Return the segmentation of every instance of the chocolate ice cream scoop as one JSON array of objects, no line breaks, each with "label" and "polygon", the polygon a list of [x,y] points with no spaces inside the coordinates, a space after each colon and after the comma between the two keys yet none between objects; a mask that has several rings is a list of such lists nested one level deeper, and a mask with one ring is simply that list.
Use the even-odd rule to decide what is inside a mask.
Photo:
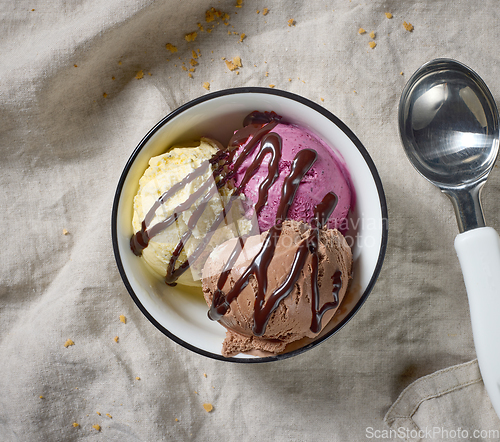
[{"label": "chocolate ice cream scoop", "polygon": [[[346,292],[351,273],[352,259],[351,250],[342,234],[335,229],[315,228],[306,223],[286,219],[281,226],[281,232],[277,240],[272,258],[266,269],[266,288],[263,299],[258,300],[259,282],[255,276],[250,276],[246,285],[230,303],[227,312],[218,320],[227,330],[222,352],[223,356],[230,356],[242,352],[251,352],[255,350],[276,354],[283,352],[287,344],[305,337],[315,337],[335,314]],[[211,306],[218,287],[218,282],[223,269],[238,245],[239,238],[234,238],[221,245],[212,252],[203,270],[203,290],[206,302]],[[262,248],[270,232],[265,232],[260,235],[247,238],[222,287],[222,293],[230,293],[237,283],[245,274]],[[280,298],[292,278],[296,279],[287,295]],[[299,259],[304,259],[301,266],[296,265]]]}]

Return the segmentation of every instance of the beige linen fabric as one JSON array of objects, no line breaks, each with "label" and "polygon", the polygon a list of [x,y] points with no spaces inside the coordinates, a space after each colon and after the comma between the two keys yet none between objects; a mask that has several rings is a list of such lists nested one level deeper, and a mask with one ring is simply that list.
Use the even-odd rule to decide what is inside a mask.
[{"label": "beige linen fabric", "polygon": [[[2,239],[0,271],[0,441],[124,441],[191,440],[360,441],[369,439],[370,431],[388,429],[383,418],[404,388],[420,377],[475,358],[466,295],[453,244],[457,229],[450,203],[412,169],[401,148],[397,126],[397,106],[402,87],[416,68],[434,57],[453,57],[473,67],[485,80],[496,98],[500,93],[498,1],[492,0],[281,1],[139,0],[5,0],[0,3],[0,217]],[[348,125],[364,144],[378,168],[388,200],[390,234],[386,260],[378,282],[363,308],[336,336],[306,354],[281,362],[244,366],[206,359],[172,342],[147,321],[126,292],[115,265],[110,236],[111,205],[121,172],[135,146],[152,126],[176,107],[207,92],[203,83],[212,91],[239,86],[270,86],[300,94],[324,106]],[[468,407],[449,408],[459,425],[480,428],[485,422],[474,410],[493,413],[482,390],[475,390]],[[485,189],[483,200],[488,224],[499,230],[500,174],[496,167]],[[207,23],[204,12],[213,6],[229,14],[230,19]],[[222,58],[241,57],[242,67],[230,72]],[[196,31],[196,40],[187,42],[184,34]],[[175,54],[166,49],[167,42],[177,47]],[[214,409],[208,414],[202,404],[211,403]],[[192,67],[193,49],[200,56]],[[414,26],[412,33],[403,26],[404,21]]]},{"label": "beige linen fabric", "polygon": [[389,435],[413,442],[437,440],[443,441],[500,440],[500,422],[496,414],[491,412],[491,404],[485,391],[477,361],[477,359],[466,363],[444,369],[423,377],[419,379],[406,388],[390,409],[384,419],[390,428]]}]

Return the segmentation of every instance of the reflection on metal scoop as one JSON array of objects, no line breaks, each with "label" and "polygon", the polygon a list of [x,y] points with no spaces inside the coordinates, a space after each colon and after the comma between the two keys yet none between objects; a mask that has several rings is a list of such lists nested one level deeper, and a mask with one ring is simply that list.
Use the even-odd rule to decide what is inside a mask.
[{"label": "reflection on metal scoop", "polygon": [[423,176],[443,191],[451,199],[457,218],[460,233],[455,240],[455,246],[461,266],[468,295],[474,339],[479,364],[485,386],[496,412],[500,417],[500,238],[494,229],[486,227],[480,200],[480,193],[496,160],[499,148],[499,119],[496,104],[486,85],[477,74],[461,63],[448,59],[436,59],[424,65],[414,73],[404,88],[399,104],[399,127],[403,146],[410,161]]}]

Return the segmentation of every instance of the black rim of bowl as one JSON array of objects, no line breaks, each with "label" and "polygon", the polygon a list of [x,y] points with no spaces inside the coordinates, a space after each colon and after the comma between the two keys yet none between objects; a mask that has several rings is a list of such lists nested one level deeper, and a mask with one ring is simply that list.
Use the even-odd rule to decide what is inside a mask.
[{"label": "black rim of bowl", "polygon": [[[198,354],[218,360],[240,363],[261,363],[286,359],[304,352],[320,344],[343,328],[362,306],[373,288],[381,270],[386,251],[388,235],[388,217],[386,200],[380,177],[372,160],[362,143],[346,125],[329,111],[308,99],[286,91],[256,87],[240,87],[221,90],[201,96],[180,106],[158,122],[143,138],[135,149],[127,162],[119,180],[113,203],[111,224],[113,249],[119,272],[126,288],[137,306],[153,325],[169,338],[180,345]],[[277,95],[303,104],[318,112],[338,126],[357,148],[363,157],[370,170],[379,195],[382,219],[382,240],[376,267],[368,284],[360,299],[354,307],[340,323],[325,335],[298,349],[285,353],[273,356],[252,358],[241,358],[227,357],[200,349],[182,340],[156,321],[154,317],[145,309],[132,288],[124,270],[119,252],[117,234],[117,217],[119,202],[123,186],[129,171],[138,154],[153,135],[165,124],[179,114],[196,105],[214,98],[229,95],[250,93]]]}]

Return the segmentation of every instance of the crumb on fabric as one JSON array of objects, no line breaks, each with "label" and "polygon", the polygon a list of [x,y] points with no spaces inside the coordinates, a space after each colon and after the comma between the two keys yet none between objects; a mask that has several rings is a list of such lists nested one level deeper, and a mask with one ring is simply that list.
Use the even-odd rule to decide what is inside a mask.
[{"label": "crumb on fabric", "polygon": [[167,43],[166,45],[166,49],[170,51],[172,53],[174,53],[178,51],[177,47],[171,44],[172,43]]},{"label": "crumb on fabric", "polygon": [[239,68],[231,61],[227,60],[226,60],[225,61],[227,67],[230,71],[234,71],[235,70]]},{"label": "crumb on fabric", "polygon": [[74,64],[75,69],[77,66],[78,68],[77,64]]},{"label": "crumb on fabric", "polygon": [[268,14],[269,13],[269,9],[268,8],[264,8],[263,10],[263,14],[264,16]]},{"label": "crumb on fabric", "polygon": [[138,71],[135,77],[135,78],[139,80],[143,78],[144,75],[143,70],[139,70],[141,71]]},{"label": "crumb on fabric", "polygon": [[393,17],[392,13],[388,12],[385,13],[386,18],[390,19],[394,18]]},{"label": "crumb on fabric", "polygon": [[203,373],[203,375],[206,379],[207,378],[207,374],[205,373]]},{"label": "crumb on fabric", "polygon": [[118,61],[118,65],[122,65],[122,61]]},{"label": "crumb on fabric", "polygon": [[39,396],[40,399],[44,399],[44,396],[42,395]]},{"label": "crumb on fabric", "polygon": [[69,233],[69,231],[67,229],[63,228],[62,233],[64,235],[68,235]]},{"label": "crumb on fabric", "polygon": [[76,428],[80,426],[77,422],[73,422],[72,425],[72,426]]},{"label": "crumb on fabric", "polygon": [[205,403],[204,402],[203,407],[205,410],[205,411],[209,413],[210,412],[213,410],[213,405],[210,403]]},{"label": "crumb on fabric", "polygon": [[243,32],[240,36],[240,40],[238,41],[242,42],[246,37],[246,34],[244,33]]},{"label": "crumb on fabric", "polygon": [[113,76],[110,78],[114,81],[116,78]]},{"label": "crumb on fabric", "polygon": [[64,347],[68,348],[67,347],[75,345],[75,343],[70,339],[69,339],[64,343]]},{"label": "crumb on fabric", "polygon": [[322,97],[320,97],[320,99],[323,103],[324,102],[324,98]]},{"label": "crumb on fabric", "polygon": [[370,35],[370,38],[374,39],[376,35],[374,31],[370,32],[369,37]]},{"label": "crumb on fabric", "polygon": [[236,0],[236,4],[235,7],[240,8],[241,8],[243,4],[243,0]]},{"label": "crumb on fabric", "polygon": [[177,418],[175,418],[175,421],[178,422],[180,420]]},{"label": "crumb on fabric", "polygon": [[271,88],[274,88],[275,86],[275,84],[269,84],[270,89]]},{"label": "crumb on fabric", "polygon": [[111,419],[112,419],[112,416],[108,413],[106,413],[106,416]]},{"label": "crumb on fabric", "polygon": [[367,31],[363,28],[359,28],[358,31],[359,34],[365,34],[366,32]]},{"label": "crumb on fabric", "polygon": [[109,95],[108,94],[104,92],[103,94],[103,98],[105,98]]},{"label": "crumb on fabric", "polygon": [[138,376],[136,376],[135,378],[136,380],[140,380],[142,379]]},{"label": "crumb on fabric", "polygon": [[370,48],[373,49],[375,48],[377,44],[375,43],[377,42],[371,41],[369,43]]},{"label": "crumb on fabric", "polygon": [[296,23],[295,20],[292,18],[288,20],[288,25],[289,27],[294,26],[295,26]]},{"label": "crumb on fabric", "polygon": [[185,40],[188,42],[194,41],[195,40],[197,36],[197,32],[195,31],[190,33],[189,33],[185,35]]},{"label": "crumb on fabric", "polygon": [[412,32],[414,30],[414,26],[410,23],[407,23],[405,20],[403,24],[403,25],[405,29],[409,32]]},{"label": "crumb on fabric", "polygon": [[235,66],[240,67],[242,67],[242,62],[240,57],[238,56],[237,56],[233,58],[233,62]]},{"label": "crumb on fabric", "polygon": [[207,90],[210,90],[210,83],[208,82],[204,82],[202,86]]},{"label": "crumb on fabric", "polygon": [[98,411],[95,413],[100,416],[101,416],[101,413]]},{"label": "crumb on fabric", "polygon": [[120,315],[119,318],[120,322],[124,323],[125,325],[126,323],[126,317],[124,315]]},{"label": "crumb on fabric", "polygon": [[93,428],[98,431],[101,431],[101,426],[97,424],[95,424],[91,426],[93,427]]}]

